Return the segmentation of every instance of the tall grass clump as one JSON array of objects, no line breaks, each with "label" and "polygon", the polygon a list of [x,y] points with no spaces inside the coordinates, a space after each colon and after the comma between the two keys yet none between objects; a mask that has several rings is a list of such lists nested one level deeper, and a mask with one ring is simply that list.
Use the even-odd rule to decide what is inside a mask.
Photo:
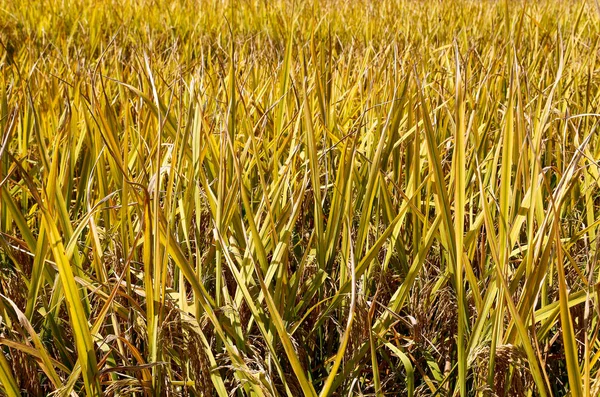
[{"label": "tall grass clump", "polygon": [[600,396],[600,40],[600,9],[595,1],[556,1],[278,0],[274,1],[0,0],[0,396],[347,396]]}]

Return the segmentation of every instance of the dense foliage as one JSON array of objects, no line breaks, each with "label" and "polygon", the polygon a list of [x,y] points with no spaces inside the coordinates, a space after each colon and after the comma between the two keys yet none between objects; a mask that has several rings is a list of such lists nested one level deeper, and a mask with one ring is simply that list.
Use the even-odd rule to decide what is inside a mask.
[{"label": "dense foliage", "polygon": [[391,395],[396,396],[596,396],[600,394],[600,136],[598,129],[600,98],[600,7],[596,1],[512,1],[322,0],[318,1],[0,0],[0,392],[10,397],[32,395],[142,396],[146,395],[265,396]]}]

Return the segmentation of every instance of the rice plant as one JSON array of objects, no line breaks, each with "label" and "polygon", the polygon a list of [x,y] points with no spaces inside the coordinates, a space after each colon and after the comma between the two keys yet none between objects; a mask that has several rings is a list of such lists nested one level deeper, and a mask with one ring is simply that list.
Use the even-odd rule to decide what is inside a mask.
[{"label": "rice plant", "polygon": [[600,396],[600,6],[596,0],[559,1],[281,0],[121,0],[0,0],[0,395],[11,396],[425,396]]}]

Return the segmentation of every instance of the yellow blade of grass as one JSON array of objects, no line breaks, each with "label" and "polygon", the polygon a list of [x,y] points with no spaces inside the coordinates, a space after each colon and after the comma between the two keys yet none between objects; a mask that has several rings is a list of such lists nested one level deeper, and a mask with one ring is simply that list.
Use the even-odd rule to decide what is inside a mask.
[{"label": "yellow blade of grass", "polygon": [[[460,308],[464,301],[463,265],[465,202],[466,187],[465,174],[466,169],[465,108],[464,88],[461,73],[461,68],[459,59],[458,48],[456,48],[456,127],[454,133],[455,146],[453,162],[453,175],[455,183],[454,194],[454,235],[456,239],[455,245],[456,250],[455,257],[456,262],[455,269],[455,276],[457,299],[459,303],[459,313],[467,310]],[[463,315],[458,315],[458,322],[457,348],[458,354],[458,379],[460,395],[464,397],[467,395],[466,383],[467,379],[467,357],[465,349],[465,334],[468,318]]]},{"label": "yellow blade of grass", "polygon": [[21,395],[19,388],[16,381],[14,377],[9,363],[6,359],[3,353],[0,356],[0,385],[8,397],[20,397]]}]

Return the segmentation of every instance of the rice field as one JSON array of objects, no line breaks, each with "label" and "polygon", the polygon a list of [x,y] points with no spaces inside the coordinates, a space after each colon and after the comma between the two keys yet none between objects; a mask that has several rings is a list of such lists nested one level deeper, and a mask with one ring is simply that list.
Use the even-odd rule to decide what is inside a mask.
[{"label": "rice field", "polygon": [[592,397],[600,395],[600,6],[596,0],[459,0],[455,1],[391,0],[173,0],[0,0],[0,396],[440,396],[553,396]]}]

